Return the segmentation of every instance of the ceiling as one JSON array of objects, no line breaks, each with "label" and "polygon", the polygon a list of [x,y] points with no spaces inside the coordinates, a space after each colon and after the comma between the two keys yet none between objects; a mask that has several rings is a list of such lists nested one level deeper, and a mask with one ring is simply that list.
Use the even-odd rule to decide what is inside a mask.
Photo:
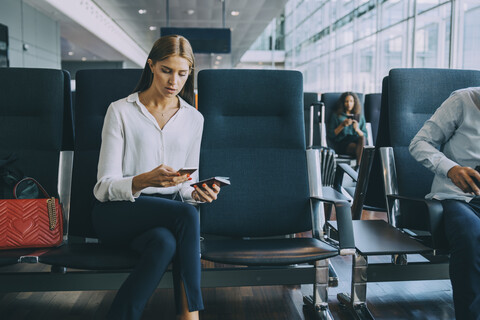
[{"label": "ceiling", "polygon": [[[232,33],[230,54],[220,54],[221,58],[217,58],[218,54],[196,54],[196,70],[214,67],[216,61],[220,61],[215,65],[220,68],[230,68],[235,66],[243,55],[271,21],[281,13],[287,0],[140,0],[91,0],[122,29],[148,54],[153,43],[160,35],[160,27],[175,27],[230,28]],[[133,63],[115,49],[72,20],[58,12],[43,0],[26,0],[31,4],[59,21],[62,40],[62,60],[80,60],[83,56],[89,61],[127,61],[126,65],[130,67],[138,67],[138,63]],[[232,11],[239,11],[237,16],[230,15]],[[138,13],[140,9],[147,11],[143,14]],[[150,30],[150,27],[156,27],[156,30]],[[225,16],[223,9],[225,5]]]}]

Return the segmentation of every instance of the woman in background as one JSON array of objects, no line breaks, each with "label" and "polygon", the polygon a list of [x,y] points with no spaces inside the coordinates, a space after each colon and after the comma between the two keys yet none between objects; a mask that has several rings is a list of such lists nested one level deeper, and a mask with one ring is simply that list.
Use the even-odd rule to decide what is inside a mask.
[{"label": "woman in background", "polygon": [[339,154],[346,154],[356,157],[358,168],[367,136],[365,117],[361,113],[361,105],[358,96],[352,92],[343,92],[338,101],[336,110],[331,117],[328,128],[328,135],[330,139],[334,140],[335,144],[335,151]]}]

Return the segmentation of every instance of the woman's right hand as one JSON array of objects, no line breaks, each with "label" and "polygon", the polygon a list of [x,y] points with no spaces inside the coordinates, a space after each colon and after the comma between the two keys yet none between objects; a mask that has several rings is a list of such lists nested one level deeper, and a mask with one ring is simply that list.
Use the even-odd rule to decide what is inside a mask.
[{"label": "woman's right hand", "polygon": [[135,176],[132,181],[132,193],[134,194],[148,187],[171,187],[177,185],[186,181],[190,179],[188,174],[183,175],[179,175],[177,171],[170,167],[163,164],[159,166],[148,172]]},{"label": "woman's right hand", "polygon": [[342,123],[344,127],[350,126],[353,122],[353,120],[349,118],[346,118]]}]

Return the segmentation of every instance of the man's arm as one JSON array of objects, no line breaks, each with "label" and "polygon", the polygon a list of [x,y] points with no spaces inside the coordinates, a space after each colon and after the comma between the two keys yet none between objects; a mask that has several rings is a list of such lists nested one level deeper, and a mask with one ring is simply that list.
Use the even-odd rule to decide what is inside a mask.
[{"label": "man's arm", "polygon": [[413,139],[409,147],[409,150],[412,156],[423,165],[432,171],[436,174],[446,176],[458,187],[464,192],[480,195],[480,190],[471,177],[475,177],[480,179],[480,175],[474,169],[467,167],[463,167],[454,161],[448,158],[440,151],[437,148],[449,140],[462,121],[463,117],[463,110],[460,99],[454,93],[445,101],[429,120],[426,121],[424,125]]}]

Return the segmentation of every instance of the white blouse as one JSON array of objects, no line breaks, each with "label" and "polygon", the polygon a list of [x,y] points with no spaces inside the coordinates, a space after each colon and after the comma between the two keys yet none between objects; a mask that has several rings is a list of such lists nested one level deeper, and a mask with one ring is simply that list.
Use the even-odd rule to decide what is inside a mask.
[{"label": "white blouse", "polygon": [[111,103],[105,116],[102,133],[102,141],[98,166],[97,182],[94,188],[94,195],[100,202],[128,200],[134,202],[140,193],[149,194],[173,194],[180,190],[183,200],[191,199],[191,194],[194,189],[189,184],[198,181],[198,170],[191,175],[192,179],[178,186],[161,188],[151,187],[146,188],[132,195],[132,181],[134,176],[150,171],[163,163],[177,170],[184,167],[193,167],[198,168],[200,148],[203,129],[203,116],[193,107],[179,97],[180,103],[180,108],[161,130],[155,118],[139,100],[138,93],[133,93],[127,97]]}]

